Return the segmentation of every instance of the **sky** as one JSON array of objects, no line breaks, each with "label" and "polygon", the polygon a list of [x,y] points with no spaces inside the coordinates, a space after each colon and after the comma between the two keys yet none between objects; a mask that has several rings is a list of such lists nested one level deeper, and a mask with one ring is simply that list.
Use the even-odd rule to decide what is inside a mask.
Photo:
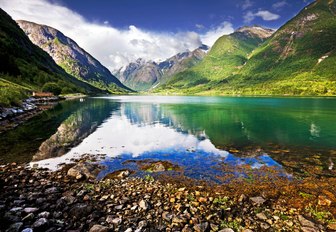
[{"label": "sky", "polygon": [[203,44],[210,46],[222,35],[229,34],[241,26],[258,25],[270,28],[277,29],[293,17],[302,9],[313,0],[208,0],[204,1],[192,0],[81,0],[0,0],[0,7],[16,20],[25,20],[54,27],[72,39],[112,71],[122,67],[140,58],[147,60],[162,61],[180,52],[191,51]]}]

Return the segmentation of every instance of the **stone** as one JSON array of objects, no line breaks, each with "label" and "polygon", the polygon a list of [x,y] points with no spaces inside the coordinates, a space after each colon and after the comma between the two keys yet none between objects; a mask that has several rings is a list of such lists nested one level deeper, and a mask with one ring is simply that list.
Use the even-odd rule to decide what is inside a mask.
[{"label": "stone", "polygon": [[308,227],[315,228],[315,224],[312,222],[308,220],[301,215],[300,216],[299,214],[298,219],[302,227]]},{"label": "stone", "polygon": [[49,218],[50,214],[50,212],[45,211],[40,213],[39,213],[37,217],[40,218]]},{"label": "stone", "polygon": [[124,231],[126,232],[132,232],[133,231],[132,228],[129,228]]},{"label": "stone", "polygon": [[100,225],[93,225],[89,231],[90,232],[109,232],[110,230],[108,227]]},{"label": "stone", "polygon": [[117,210],[119,210],[123,209],[123,205],[119,205],[115,206],[116,211]]},{"label": "stone", "polygon": [[33,229],[29,228],[27,228],[21,231],[22,232],[33,232]]},{"label": "stone", "polygon": [[99,166],[99,165],[86,162],[81,162],[83,163],[79,163],[73,167],[68,170],[67,175],[72,177],[77,178],[81,175],[85,176],[88,179],[95,179],[98,174],[101,170],[101,169]]},{"label": "stone", "polygon": [[140,229],[140,230],[146,227],[147,227],[148,223],[146,220],[143,220],[139,222],[138,225],[138,229]]},{"label": "stone", "polygon": [[141,200],[139,203],[139,207],[143,209],[144,210],[146,210],[150,208],[150,207],[149,203],[145,200]]},{"label": "stone", "polygon": [[22,222],[18,222],[13,224],[5,231],[8,232],[20,232],[23,226],[23,223]]},{"label": "stone", "polygon": [[85,217],[90,214],[92,210],[92,206],[90,206],[84,203],[78,203],[70,209],[69,214],[70,215],[73,217],[76,217],[78,219]]},{"label": "stone", "polygon": [[33,213],[29,213],[29,214],[25,216],[22,220],[23,221],[28,221],[34,219],[34,214]]},{"label": "stone", "polygon": [[257,197],[252,197],[249,199],[253,202],[252,203],[259,205],[263,204],[263,202],[264,204],[266,200],[263,198],[259,196]]},{"label": "stone", "polygon": [[56,187],[52,187],[50,188],[49,188],[45,190],[45,194],[49,194],[58,193],[59,191],[60,190]]},{"label": "stone", "polygon": [[217,232],[234,232],[234,230],[230,228],[225,228],[219,231]]},{"label": "stone", "polygon": [[41,218],[37,220],[33,223],[32,227],[40,230],[43,228],[47,227],[49,223],[49,221],[45,218]]},{"label": "stone", "polygon": [[160,162],[156,162],[158,163],[153,163],[152,166],[152,171],[155,172],[162,172],[166,170],[164,165]]},{"label": "stone", "polygon": [[162,214],[162,218],[167,221],[170,222],[172,220],[173,216],[173,215],[168,212],[163,212]]},{"label": "stone", "polygon": [[328,208],[331,204],[333,202],[326,197],[326,196],[321,195],[319,196],[318,197],[318,205],[323,206],[328,206]]},{"label": "stone", "polygon": [[23,211],[28,214],[30,213],[34,213],[38,211],[40,209],[36,208],[28,207],[26,209],[25,207]]},{"label": "stone", "polygon": [[301,231],[304,232],[319,232],[320,230],[315,228],[309,227],[301,227]]},{"label": "stone", "polygon": [[333,223],[329,223],[327,227],[327,229],[336,231],[336,222],[331,222]]},{"label": "stone", "polygon": [[261,223],[260,226],[263,230],[268,230],[270,227],[270,225],[266,223]]},{"label": "stone", "polygon": [[266,215],[263,213],[259,213],[255,216],[259,219],[265,221],[268,219]]},{"label": "stone", "polygon": [[203,222],[205,223],[201,223],[194,226],[193,229],[197,232],[203,232],[207,231],[208,227],[209,227],[209,223],[207,222]]}]

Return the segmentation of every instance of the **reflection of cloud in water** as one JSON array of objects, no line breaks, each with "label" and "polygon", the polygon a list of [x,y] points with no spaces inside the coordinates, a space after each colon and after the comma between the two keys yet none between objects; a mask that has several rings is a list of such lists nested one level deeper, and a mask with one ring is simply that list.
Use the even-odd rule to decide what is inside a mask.
[{"label": "reflection of cloud in water", "polygon": [[195,135],[180,133],[173,129],[160,124],[149,125],[145,126],[139,126],[131,124],[129,120],[124,116],[118,116],[114,115],[97,129],[95,132],[90,135],[80,144],[65,155],[61,157],[35,162],[42,166],[46,166],[51,169],[56,169],[58,164],[65,162],[69,162],[70,158],[76,158],[85,153],[94,154],[105,154],[109,157],[116,157],[125,154],[132,154],[133,158],[139,156],[145,152],[153,152],[173,148],[177,150],[184,149],[193,149],[226,157],[228,153],[218,149],[207,139],[200,141]]},{"label": "reflection of cloud in water", "polygon": [[310,130],[310,132],[311,136],[316,138],[320,137],[320,131],[321,131],[320,127],[315,124],[316,123],[311,123]]}]

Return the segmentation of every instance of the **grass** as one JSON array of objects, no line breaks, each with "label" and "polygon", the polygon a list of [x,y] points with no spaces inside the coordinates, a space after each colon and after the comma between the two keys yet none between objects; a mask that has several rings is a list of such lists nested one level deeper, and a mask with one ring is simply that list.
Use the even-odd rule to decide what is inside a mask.
[{"label": "grass", "polygon": [[1,74],[0,76],[0,90],[1,88],[0,95],[0,106],[7,107],[14,105],[19,105],[23,99],[24,99],[28,96],[29,90],[29,89],[8,81],[2,78]]}]

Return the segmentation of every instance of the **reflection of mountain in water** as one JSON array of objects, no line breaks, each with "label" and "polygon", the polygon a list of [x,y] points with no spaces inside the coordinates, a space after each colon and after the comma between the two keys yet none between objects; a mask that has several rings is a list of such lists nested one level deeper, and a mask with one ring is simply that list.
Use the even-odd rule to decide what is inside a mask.
[{"label": "reflection of mountain in water", "polygon": [[36,161],[49,158],[62,156],[71,148],[81,143],[83,140],[85,138],[96,130],[98,126],[102,124],[111,114],[112,111],[118,109],[119,104],[114,102],[104,100],[96,99],[87,99],[79,109],[71,114],[57,129],[56,133],[51,136],[50,138],[43,142],[39,148],[39,150],[33,157],[33,161]]},{"label": "reflection of mountain in water", "polygon": [[258,104],[252,101],[249,103],[242,100],[241,104],[226,102],[222,104],[175,104],[123,103],[122,108],[126,116],[134,123],[140,124],[160,123],[186,133],[197,135],[202,135],[206,134],[214,145],[222,147],[232,146],[241,147],[252,145],[266,146],[271,143],[291,147],[299,147],[306,146],[311,148],[326,147],[332,148],[336,146],[333,138],[327,135],[336,130],[336,124],[331,125],[333,114],[322,114],[308,101],[302,101],[295,107],[284,104],[280,104],[268,105],[266,101]]}]

